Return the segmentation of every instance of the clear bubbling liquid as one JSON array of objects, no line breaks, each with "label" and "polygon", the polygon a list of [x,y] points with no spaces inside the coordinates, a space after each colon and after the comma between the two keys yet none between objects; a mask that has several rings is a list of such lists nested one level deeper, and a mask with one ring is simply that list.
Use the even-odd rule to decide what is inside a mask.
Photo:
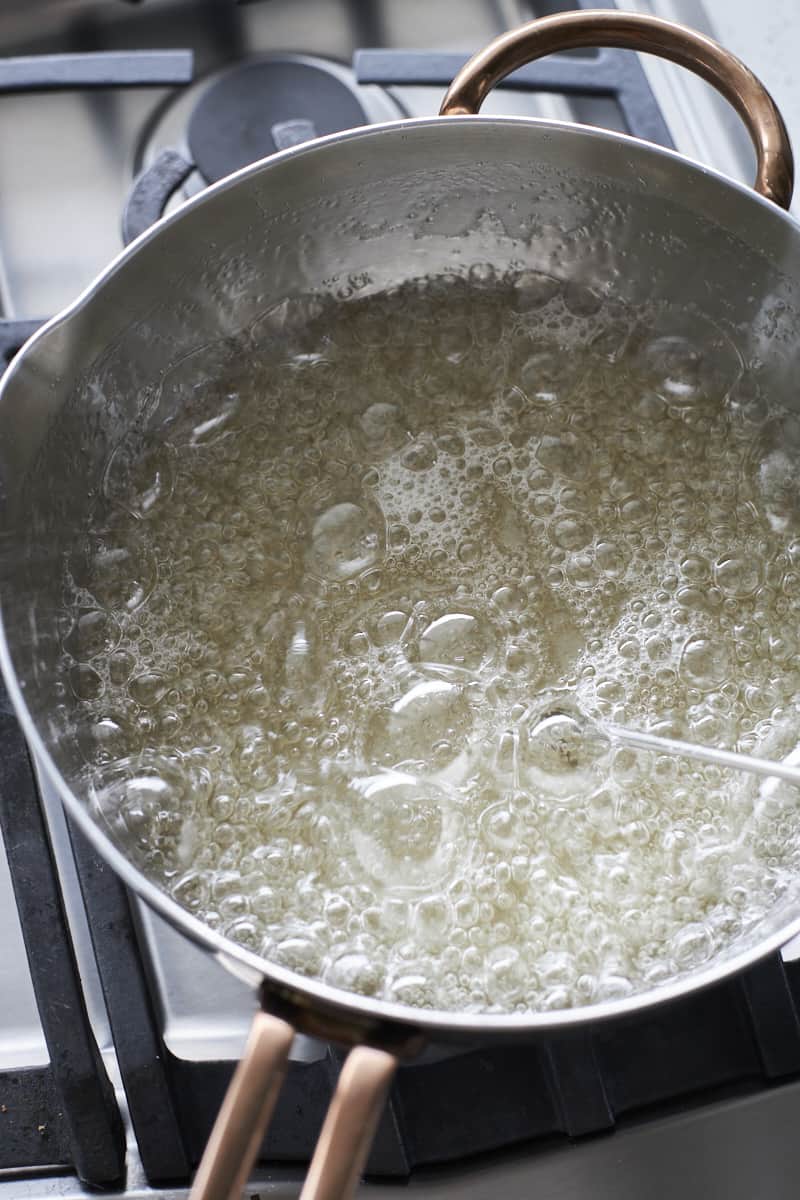
[{"label": "clear bubbling liquid", "polygon": [[238,340],[203,347],[163,379],[159,435],[126,438],[108,459],[96,520],[67,569],[72,624],[63,647],[96,812],[142,869],[203,921],[275,962],[350,990],[439,1009],[498,1012],[556,1009],[625,996],[671,980],[736,944],[794,884],[800,865],[800,815],[792,788],[619,746],[585,734],[585,717],[782,757],[796,743],[799,514],[791,473],[792,417],[759,398],[733,343],[700,314],[632,313],[611,298],[528,271],[501,278],[479,266],[466,279],[436,278],[370,297],[296,299],[274,309]]}]

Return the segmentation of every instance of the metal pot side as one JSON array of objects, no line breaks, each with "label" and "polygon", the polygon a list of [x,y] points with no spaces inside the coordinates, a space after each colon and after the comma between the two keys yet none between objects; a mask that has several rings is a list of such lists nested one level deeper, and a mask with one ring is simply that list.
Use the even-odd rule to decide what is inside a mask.
[{"label": "metal pot side", "polygon": [[800,234],[790,217],[754,193],[676,155],[617,135],[575,126],[499,118],[450,117],[372,127],[320,140],[244,170],[213,187],[137,240],[69,309],[42,329],[17,357],[0,386],[0,477],[3,486],[2,637],[0,652],[5,679],[31,747],[72,814],[117,872],[156,909],[245,978],[270,981],[284,997],[311,1003],[358,1027],[360,1036],[388,1021],[456,1036],[530,1032],[605,1018],[712,983],[773,950],[800,931],[800,897],[789,898],[747,939],[693,974],[650,993],[562,1012],[487,1016],[424,1011],[344,993],[271,964],[209,929],[147,879],[93,817],[81,777],[84,762],[71,729],[69,704],[53,698],[63,562],[79,532],[111,448],[135,422],[155,427],[170,416],[161,383],[169,368],[203,344],[247,328],[286,296],[344,284],[351,275],[367,276],[375,291],[402,279],[488,261],[501,268],[514,263],[608,289],[635,306],[657,296],[675,305],[695,305],[731,337],[746,361],[759,362],[759,385],[789,405],[795,405]]}]

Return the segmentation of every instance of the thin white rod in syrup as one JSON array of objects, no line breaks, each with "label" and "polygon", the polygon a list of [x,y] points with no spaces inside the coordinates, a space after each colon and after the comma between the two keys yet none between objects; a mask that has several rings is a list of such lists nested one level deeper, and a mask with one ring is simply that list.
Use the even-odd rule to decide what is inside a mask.
[{"label": "thin white rod in syrup", "polygon": [[631,729],[613,724],[604,724],[603,729],[607,736],[631,746],[646,750],[688,758],[725,768],[740,770],[767,777],[777,778],[792,784],[800,785],[800,767],[787,762],[777,762],[749,755],[702,745]]}]

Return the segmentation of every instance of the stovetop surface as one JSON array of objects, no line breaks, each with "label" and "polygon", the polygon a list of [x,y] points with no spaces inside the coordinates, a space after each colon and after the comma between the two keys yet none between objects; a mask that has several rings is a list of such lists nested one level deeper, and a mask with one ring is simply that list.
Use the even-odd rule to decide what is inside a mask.
[{"label": "stovetop surface", "polygon": [[[797,1115],[800,1110],[800,1082],[754,1097],[734,1100],[652,1119],[603,1137],[580,1142],[514,1150],[473,1160],[459,1167],[418,1172],[402,1189],[414,1200],[486,1200],[487,1195],[502,1195],[505,1200],[674,1200],[788,1200],[795,1197],[800,1169],[800,1146],[796,1135]],[[86,1200],[91,1194],[71,1174],[5,1179],[0,1175],[0,1200]],[[302,1170],[282,1168],[279,1172],[260,1169],[253,1174],[246,1193],[249,1200],[296,1200],[302,1184]],[[113,1200],[187,1200],[187,1187],[150,1188],[136,1158],[135,1144],[129,1145],[126,1189],[100,1193]],[[361,1200],[383,1200],[398,1193],[396,1185],[366,1181],[357,1192]]]},{"label": "stovetop surface", "polygon": [[[152,163],[166,146],[187,150],[187,104],[171,87],[3,96],[0,106],[0,312],[5,316],[46,317],[71,301],[121,248],[120,216],[135,173]],[[507,27],[571,4],[497,0],[375,0],[275,0],[247,5],[160,0],[134,6],[112,0],[6,1],[0,12],[0,42],[6,54],[183,47],[193,49],[197,80],[244,58],[287,51],[324,56],[347,67],[358,48],[429,48],[468,54]],[[749,1095],[716,1093],[713,1100],[686,1100],[653,1116],[640,1112],[610,1135],[491,1153],[457,1167],[416,1170],[407,1185],[426,1197],[482,1196],[492,1187],[512,1198],[654,1197],[784,1197],[800,1172],[800,1147],[792,1133],[800,1104],[800,1082],[792,1081]],[[255,1002],[250,990],[150,913],[137,905],[137,920],[154,979],[165,1047],[179,1060],[209,1062],[234,1060],[241,1051]],[[0,1071],[48,1063],[4,856],[0,855]],[[650,65],[647,73],[679,150],[709,157],[709,129],[715,130],[712,164],[746,180],[752,165],[746,141],[715,102],[676,90],[674,76]],[[122,1107],[124,1103],[110,1029],[64,817],[57,799],[45,786],[43,793],[92,1026]],[[614,100],[509,91],[493,93],[486,112],[584,120],[623,130],[624,118]],[[87,1194],[70,1173],[9,1177],[0,1170],[0,1200]],[[438,86],[390,86],[391,101],[411,116],[435,113],[443,90]],[[699,25],[711,23],[718,0],[703,9],[698,0],[633,1],[623,7],[654,9]],[[252,1195],[295,1196],[301,1171],[283,1164],[254,1178]],[[184,1196],[186,1189],[150,1189],[129,1127],[126,1196]],[[327,1047],[300,1037],[293,1053],[298,1063],[322,1062]],[[741,35],[732,4],[717,13],[729,38]],[[387,1191],[385,1183],[366,1185],[363,1196]],[[186,181],[184,195],[200,186],[196,174]]]}]

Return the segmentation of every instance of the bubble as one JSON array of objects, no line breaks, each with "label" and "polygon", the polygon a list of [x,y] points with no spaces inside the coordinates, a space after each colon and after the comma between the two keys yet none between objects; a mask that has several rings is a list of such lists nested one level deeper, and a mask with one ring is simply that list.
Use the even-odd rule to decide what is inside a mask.
[{"label": "bubble", "polygon": [[588,463],[588,447],[578,435],[569,430],[556,435],[546,435],[541,439],[536,454],[538,460],[548,470],[571,479],[581,479],[585,474]]},{"label": "bubble", "polygon": [[391,980],[388,987],[388,997],[400,1003],[416,1007],[425,1007],[430,1005],[431,986],[426,976],[421,974],[408,974]]},{"label": "bubble", "polygon": [[315,519],[311,531],[311,540],[306,559],[310,572],[323,579],[342,580],[361,574],[377,563],[382,556],[384,543],[384,529],[376,514],[359,505],[349,502],[334,504]]},{"label": "bubble", "polygon": [[388,534],[388,543],[391,549],[400,550],[407,546],[411,540],[411,534],[408,528],[399,522],[390,526]]},{"label": "bubble", "polygon": [[190,870],[180,875],[171,885],[171,893],[181,906],[192,912],[201,912],[205,907],[208,901],[208,883],[203,873],[194,870]]},{"label": "bubble", "polygon": [[439,895],[433,895],[419,901],[415,908],[414,919],[414,931],[421,943],[438,947],[442,945],[448,930],[451,917],[449,906],[445,898]]},{"label": "bubble", "polygon": [[520,588],[515,585],[502,585],[491,596],[492,603],[501,611],[507,613],[515,613],[521,611],[525,605],[525,597]]},{"label": "bubble", "polygon": [[461,362],[468,354],[473,345],[473,333],[467,324],[446,325],[434,329],[432,342],[435,352],[451,364],[456,365]]},{"label": "bubble", "polygon": [[546,518],[552,515],[556,508],[556,500],[549,492],[535,496],[533,499],[531,511],[534,516],[540,518]]},{"label": "bubble", "polygon": [[140,519],[149,517],[157,507],[168,503],[174,486],[174,453],[167,443],[149,442],[131,437],[120,442],[110,456],[103,477],[103,494],[135,517]]},{"label": "bubble", "polygon": [[695,587],[686,587],[678,589],[676,594],[676,598],[679,604],[688,609],[695,609],[701,611],[709,608],[707,592]]},{"label": "bubble", "polygon": [[518,949],[512,945],[500,945],[490,951],[486,961],[487,973],[490,979],[490,988],[492,993],[501,995],[510,1003],[524,998],[530,985],[530,971]]},{"label": "bubble", "polygon": [[713,941],[709,931],[702,923],[691,923],[674,936],[671,943],[671,950],[674,960],[681,969],[693,969],[701,965],[710,958],[713,948]]},{"label": "bubble", "polygon": [[530,782],[559,797],[569,797],[596,786],[595,765],[608,753],[608,741],[599,730],[589,725],[576,714],[556,711],[531,719],[521,756],[526,768],[526,776]]},{"label": "bubble", "polygon": [[138,704],[144,707],[152,707],[159,703],[168,690],[168,681],[161,673],[151,671],[141,673],[131,680],[128,685],[128,691],[132,699]]},{"label": "bubble", "polygon": [[698,687],[706,689],[719,685],[725,680],[730,669],[730,658],[728,649],[723,643],[702,635],[694,635],[684,644],[680,660],[680,670],[691,683]]},{"label": "bubble", "polygon": [[701,374],[702,352],[685,338],[674,336],[657,338],[649,342],[645,349],[648,365],[656,377],[667,398],[673,402],[690,404],[701,391]]},{"label": "bubble", "polygon": [[119,644],[122,634],[119,622],[110,614],[98,608],[79,613],[63,642],[64,648],[76,661],[87,662],[100,655],[111,655]]},{"label": "bubble", "polygon": [[469,423],[467,429],[467,435],[471,442],[481,448],[493,447],[502,443],[504,439],[503,432],[497,424],[484,418]]},{"label": "bubble", "polygon": [[77,699],[87,701],[94,700],[102,696],[105,689],[102,676],[90,666],[83,664],[76,664],[70,671],[69,679],[72,691]]},{"label": "bubble", "polygon": [[376,403],[369,406],[360,416],[359,423],[365,444],[373,453],[377,451],[392,451],[403,445],[408,438],[401,410],[397,405],[388,403]]},{"label": "bubble", "polygon": [[287,937],[279,942],[275,948],[273,956],[276,962],[287,968],[308,976],[314,976],[318,974],[322,963],[322,957],[320,948],[314,939],[301,936]]},{"label": "bubble", "polygon": [[638,415],[643,421],[656,422],[663,420],[667,413],[667,405],[662,396],[655,392],[646,391],[637,402],[636,409]]},{"label": "bubble", "polygon": [[113,612],[133,613],[147,602],[156,584],[157,568],[152,551],[141,543],[133,541],[120,530],[112,530],[94,536],[82,552],[72,558],[70,564],[73,578],[80,586],[84,586],[100,606]]},{"label": "bubble", "polygon": [[609,973],[598,979],[594,994],[594,998],[598,1001],[611,1001],[623,999],[631,995],[634,989],[631,981],[624,976]]},{"label": "bubble", "polygon": [[673,331],[645,339],[636,356],[637,362],[652,378],[657,391],[661,392],[669,403],[683,407],[699,405],[704,397],[724,397],[736,385],[742,370],[741,357],[732,342],[714,323],[699,313],[688,311],[679,316],[676,312],[664,313],[664,324],[673,326]]},{"label": "bubble", "polygon": [[[556,667],[561,673],[571,669],[585,648],[585,637],[575,616],[565,605],[550,614],[545,631],[548,635],[548,649]],[[592,563],[590,562],[586,581],[588,586],[593,580]],[[583,586],[583,580],[579,576],[578,586]],[[571,574],[575,577],[576,572],[571,568]]]},{"label": "bubble", "polygon": [[530,351],[520,367],[518,378],[519,385],[532,403],[541,408],[550,408],[556,405],[562,392],[567,390],[572,381],[572,375],[569,367],[565,365],[565,357],[562,347],[545,342],[529,344],[526,340],[521,349]]},{"label": "bubble", "polygon": [[436,446],[440,451],[449,455],[458,457],[464,454],[465,448],[465,443],[463,435],[456,429],[443,432],[436,440]]},{"label": "bubble", "polygon": [[604,300],[602,294],[586,286],[575,281],[571,281],[564,286],[564,302],[567,309],[578,316],[592,316],[599,312]]},{"label": "bubble", "polygon": [[442,787],[405,772],[387,771],[376,775],[354,780],[351,786],[359,800],[350,833],[359,861],[371,877],[392,889],[419,888],[439,878],[445,869],[453,848],[443,841],[451,799]]},{"label": "bubble", "polygon": [[711,574],[711,567],[708,561],[701,555],[692,554],[684,558],[680,564],[680,573],[688,582],[701,582],[707,580]]},{"label": "bubble", "polygon": [[426,472],[437,462],[437,452],[435,444],[429,439],[420,439],[405,450],[401,456],[402,465],[409,471],[416,472]]},{"label": "bubble", "polygon": [[402,610],[390,610],[382,614],[375,622],[373,636],[376,645],[383,646],[399,641],[404,633],[409,621],[408,613]]},{"label": "bubble", "polygon": [[[153,756],[146,758],[122,759],[105,768],[102,774],[95,776],[90,790],[93,809],[128,852],[132,853],[138,863],[145,866],[154,850],[164,856],[170,867],[187,866],[191,863],[196,845],[196,827],[188,811],[189,795],[204,801],[210,784],[206,775],[172,759]],[[169,822],[171,827],[166,837],[158,837],[159,823]]]},{"label": "bubble", "polygon": [[651,509],[648,500],[642,497],[634,497],[624,501],[620,507],[620,518],[625,527],[636,529],[640,528],[649,522],[651,518]]},{"label": "bubble", "polygon": [[453,758],[460,751],[471,724],[471,711],[464,687],[442,680],[423,680],[413,684],[390,708],[376,714],[371,722],[368,743],[370,756],[376,761],[398,763],[411,760],[418,761],[430,758],[437,743],[446,742],[453,747]]},{"label": "bubble", "polygon": [[379,989],[382,979],[380,966],[363,953],[347,953],[334,960],[325,972],[325,980],[333,986],[367,995],[374,995]]},{"label": "bubble", "polygon": [[422,662],[439,663],[470,669],[478,667],[486,657],[490,649],[491,641],[487,627],[477,616],[464,613],[447,613],[424,628],[419,641],[419,655]]},{"label": "bubble", "polygon": [[118,685],[124,683],[129,679],[135,668],[136,662],[134,656],[125,650],[118,650],[110,655],[108,662],[109,677],[111,682]]},{"label": "bubble", "polygon": [[595,548],[595,559],[599,568],[606,574],[616,577],[621,575],[626,567],[621,549],[616,543],[608,541],[599,541]]},{"label": "bubble", "polygon": [[558,546],[568,550],[575,550],[584,548],[592,539],[592,533],[588,524],[575,517],[568,516],[562,518],[554,523],[553,530],[553,539]]},{"label": "bubble", "polygon": [[761,578],[760,565],[758,561],[752,558],[748,560],[735,556],[726,556],[717,560],[714,567],[714,581],[724,594],[735,597],[751,595],[758,588]]},{"label": "bubble", "polygon": [[79,739],[82,754],[87,761],[107,765],[114,760],[123,759],[131,740],[131,734],[127,721],[115,713],[114,717],[104,716],[91,722],[88,727],[79,730]]},{"label": "bubble", "polygon": [[796,483],[796,456],[784,449],[776,449],[765,456],[759,467],[758,476],[758,483],[760,495],[766,517],[772,529],[779,532],[796,528],[799,513]]},{"label": "bubble", "polygon": [[597,582],[594,558],[589,554],[578,554],[570,560],[566,575],[577,588],[593,588]]},{"label": "bubble", "polygon": [[519,847],[521,833],[517,817],[507,802],[501,802],[488,808],[481,814],[479,826],[482,835],[489,845],[496,849],[508,852]]},{"label": "bubble", "polygon": [[171,440],[192,444],[211,443],[218,440],[229,431],[225,428],[239,407],[238,396],[232,383],[236,370],[235,363],[237,347],[233,341],[219,340],[199,347],[170,368],[164,375],[158,394],[153,419],[155,426],[169,428]]}]

